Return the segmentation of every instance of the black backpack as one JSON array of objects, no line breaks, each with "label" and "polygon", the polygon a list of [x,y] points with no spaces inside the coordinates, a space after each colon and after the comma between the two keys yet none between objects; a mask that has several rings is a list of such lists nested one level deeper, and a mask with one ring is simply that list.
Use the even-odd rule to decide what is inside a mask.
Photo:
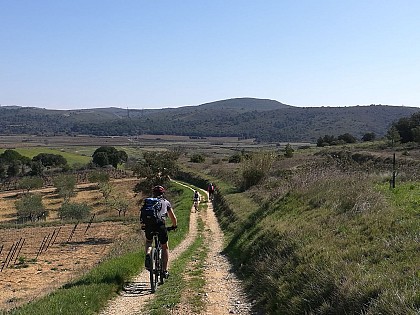
[{"label": "black backpack", "polygon": [[140,221],[146,225],[153,225],[158,223],[163,222],[163,220],[159,215],[162,205],[161,200],[158,198],[146,198],[144,201],[143,205],[140,212]]}]

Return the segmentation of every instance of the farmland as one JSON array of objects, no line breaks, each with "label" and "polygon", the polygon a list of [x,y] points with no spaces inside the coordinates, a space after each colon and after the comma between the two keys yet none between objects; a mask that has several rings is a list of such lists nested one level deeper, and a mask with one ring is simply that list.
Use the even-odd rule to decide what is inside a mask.
[{"label": "farmland", "polygon": [[[225,233],[227,245],[225,249],[248,288],[248,292],[268,314],[299,314],[312,311],[325,315],[329,312],[378,314],[402,310],[409,315],[419,309],[418,288],[418,252],[420,153],[418,146],[390,148],[384,141],[318,148],[307,144],[292,144],[295,150],[292,158],[284,157],[284,144],[259,144],[251,140],[225,139],[193,139],[168,136],[149,136],[145,138],[109,140],[128,152],[129,158],[137,158],[143,150],[178,150],[181,169],[191,175],[190,179],[203,187],[208,180],[213,181],[218,189],[215,202],[215,209]],[[57,216],[57,209],[63,201],[50,187],[40,191],[50,212],[47,222],[23,227],[16,225],[16,217],[13,206],[21,191],[5,192],[0,200],[2,211],[0,219],[4,227],[1,231],[6,252],[22,237],[36,235],[30,246],[26,244],[15,266],[6,268],[8,274],[20,271],[18,288],[23,287],[25,280],[40,274],[49,277],[62,272],[65,282],[80,275],[79,265],[93,266],[130,235],[136,235],[136,226],[130,223],[136,214],[136,202],[140,197],[131,192],[137,178],[112,181],[113,189],[131,201],[126,219],[121,221],[112,210],[106,208],[101,194],[93,184],[77,187],[77,200],[82,200],[92,206],[97,216],[88,233],[84,234],[88,222],[81,223],[72,241],[66,242],[76,222],[63,224]],[[69,145],[51,144],[57,150],[63,149],[74,154],[76,150],[88,156],[96,147],[107,143],[107,138],[93,139],[94,146]],[[61,227],[60,238],[33,261],[44,237]],[[257,183],[245,182],[245,172],[259,167],[266,173]],[[12,307],[32,298],[15,294],[7,296],[6,307]],[[391,191],[389,183],[394,167],[397,180],[397,188]],[[192,154],[200,153],[205,160],[197,163],[191,161]],[[62,265],[60,255],[78,263]],[[229,164],[231,155],[239,155],[239,161]],[[267,274],[267,279],[254,278],[261,273]],[[46,291],[54,288],[45,279]],[[8,286],[0,290],[8,290],[14,280],[9,279]],[[262,257],[258,254],[257,248],[267,254]],[[90,264],[81,258],[91,256]],[[397,160],[393,166],[393,154]]]}]

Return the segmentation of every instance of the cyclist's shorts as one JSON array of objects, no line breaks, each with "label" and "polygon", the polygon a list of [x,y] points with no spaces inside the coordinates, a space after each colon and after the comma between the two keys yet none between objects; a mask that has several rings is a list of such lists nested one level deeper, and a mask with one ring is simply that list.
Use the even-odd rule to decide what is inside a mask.
[{"label": "cyclist's shorts", "polygon": [[159,242],[162,244],[166,244],[168,241],[168,233],[166,227],[164,223],[157,223],[159,224],[151,225],[146,225],[145,229],[145,233],[146,239],[150,241],[151,240],[153,239],[153,235],[152,234],[154,231],[158,231],[159,234],[158,235]]}]

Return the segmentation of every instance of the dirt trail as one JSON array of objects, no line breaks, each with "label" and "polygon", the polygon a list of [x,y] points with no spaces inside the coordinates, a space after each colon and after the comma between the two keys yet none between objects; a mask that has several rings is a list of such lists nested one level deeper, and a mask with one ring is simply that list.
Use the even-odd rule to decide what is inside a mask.
[{"label": "dirt trail", "polygon": [[[247,301],[241,285],[231,270],[231,266],[226,257],[221,254],[223,247],[223,234],[219,226],[210,201],[205,211],[191,213],[190,228],[190,232],[184,241],[176,248],[170,252],[170,262],[174,260],[191,245],[197,234],[197,222],[198,214],[202,218],[205,225],[205,237],[207,246],[209,246],[209,253],[205,263],[205,295],[206,307],[204,311],[201,315],[213,315],[236,314],[246,315],[253,314],[251,310],[251,304]],[[111,301],[109,305],[100,315],[133,314],[139,314],[145,305],[154,295],[150,293],[149,278],[148,272],[145,270],[136,277],[132,282],[127,285],[117,298]],[[171,313],[175,315],[183,315],[194,314],[189,311],[189,307],[182,302]]]}]

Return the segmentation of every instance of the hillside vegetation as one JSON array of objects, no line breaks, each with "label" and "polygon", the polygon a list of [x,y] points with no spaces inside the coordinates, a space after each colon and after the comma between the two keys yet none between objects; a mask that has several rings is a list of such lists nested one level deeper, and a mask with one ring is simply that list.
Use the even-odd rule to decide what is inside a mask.
[{"label": "hillside vegetation", "polygon": [[[234,165],[224,162],[197,167],[194,163],[188,163],[186,178],[204,186],[203,178],[215,181],[218,188],[215,203],[215,208],[228,239],[226,251],[245,282],[252,297],[267,314],[417,314],[420,310],[419,271],[420,261],[418,232],[420,228],[420,161],[397,153],[398,182],[395,189],[390,189],[392,162],[392,152],[376,151],[367,152],[365,148],[343,147],[337,150],[304,151],[295,153],[289,160],[279,153],[258,185],[242,190],[247,160]],[[413,150],[409,155],[417,156]]]},{"label": "hillside vegetation", "polygon": [[105,108],[78,110],[50,110],[35,108],[10,106],[0,107],[0,134],[73,135],[118,136],[133,136],[143,134],[160,134],[208,137],[213,136],[231,136],[243,138],[254,138],[260,141],[297,142],[315,142],[320,137],[327,135],[337,136],[342,134],[349,133],[359,139],[366,133],[373,133],[380,137],[384,136],[392,123],[402,117],[407,117],[420,110],[418,108],[377,105],[365,106],[304,108],[287,105],[272,100],[244,98],[219,101],[195,106],[149,110],[110,108]]}]

